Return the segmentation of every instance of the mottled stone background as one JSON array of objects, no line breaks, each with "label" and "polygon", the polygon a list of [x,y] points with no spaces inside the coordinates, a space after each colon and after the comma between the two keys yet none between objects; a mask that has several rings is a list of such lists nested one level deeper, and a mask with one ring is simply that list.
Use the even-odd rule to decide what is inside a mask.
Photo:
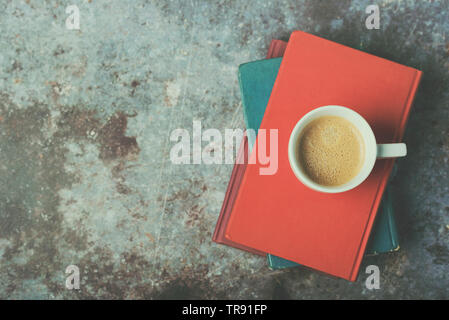
[{"label": "mottled stone background", "polygon": [[[449,250],[449,94],[449,4],[448,0],[318,1],[193,1],[0,0],[0,298],[82,299],[87,298],[285,298],[370,298],[448,298]],[[357,283],[331,278],[303,268],[270,272],[264,258],[213,243],[211,239],[232,167],[228,165],[172,165],[169,159],[169,133],[176,128],[192,129],[192,119],[202,120],[203,128],[244,128],[236,68],[242,63],[264,58],[271,38],[287,40],[290,33],[297,28],[423,70],[424,76],[404,139],[409,148],[409,156],[399,161],[399,171],[393,182],[401,246],[400,252],[365,258]],[[381,289],[370,291],[365,288],[365,266],[377,264],[381,270]],[[65,268],[72,263],[80,267],[81,273],[81,290],[65,289]],[[366,5],[379,4],[381,12],[381,30],[365,29]],[[81,30],[67,30],[65,7],[76,3],[81,13]]]}]

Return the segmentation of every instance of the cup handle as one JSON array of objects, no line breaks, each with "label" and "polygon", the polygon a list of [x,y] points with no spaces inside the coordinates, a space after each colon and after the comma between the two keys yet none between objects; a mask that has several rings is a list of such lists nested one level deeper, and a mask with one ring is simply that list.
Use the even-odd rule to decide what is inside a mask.
[{"label": "cup handle", "polygon": [[389,158],[402,157],[406,156],[407,152],[406,144],[404,143],[392,143],[390,144],[377,144],[377,158]]}]

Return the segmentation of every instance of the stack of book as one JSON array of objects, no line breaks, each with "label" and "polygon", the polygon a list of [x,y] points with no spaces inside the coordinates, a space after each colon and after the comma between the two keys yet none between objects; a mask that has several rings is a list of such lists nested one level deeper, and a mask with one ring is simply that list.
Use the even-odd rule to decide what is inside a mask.
[{"label": "stack of book", "polygon": [[231,176],[213,237],[213,241],[267,257],[268,268],[281,269],[302,265],[338,277],[352,281],[356,280],[363,255],[385,253],[398,250],[399,246],[392,202],[393,195],[387,184],[394,165],[394,159],[378,160],[370,176],[359,186],[349,191],[337,194],[326,194],[309,189],[296,179],[288,163],[287,147],[289,136],[296,122],[307,112],[324,105],[340,105],[349,107],[361,114],[370,124],[379,143],[397,142],[401,140],[412,103],[421,75],[420,71],[333,42],[301,31],[294,31],[288,42],[272,40],[266,59],[243,64],[239,68],[239,79],[245,123],[247,128],[256,131],[278,129],[278,167],[276,173],[269,175],[261,175],[259,170],[264,164],[248,160],[256,143],[255,135],[244,135]]}]

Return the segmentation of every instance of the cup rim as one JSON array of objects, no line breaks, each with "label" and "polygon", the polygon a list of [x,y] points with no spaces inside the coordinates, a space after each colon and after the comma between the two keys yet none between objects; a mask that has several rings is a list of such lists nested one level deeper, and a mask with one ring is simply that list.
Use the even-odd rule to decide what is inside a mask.
[{"label": "cup rim", "polygon": [[[288,157],[291,169],[300,182],[312,189],[320,192],[329,193],[338,193],[350,190],[361,184],[370,174],[375,164],[377,151],[375,136],[368,122],[357,112],[347,107],[336,105],[326,105],[314,109],[307,113],[297,122],[290,135],[288,146]],[[358,174],[349,181],[344,184],[336,186],[324,186],[315,182],[308,177],[298,163],[297,156],[297,141],[304,128],[313,120],[326,115],[336,115],[344,117],[358,128],[363,138],[365,146],[365,157],[363,165]]]}]

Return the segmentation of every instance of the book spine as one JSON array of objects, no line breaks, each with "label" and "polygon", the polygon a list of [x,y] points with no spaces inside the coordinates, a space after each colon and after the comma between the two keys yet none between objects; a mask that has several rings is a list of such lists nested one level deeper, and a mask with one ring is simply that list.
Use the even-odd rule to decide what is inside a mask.
[{"label": "book spine", "polygon": [[223,202],[219,217],[216,225],[212,240],[217,243],[223,243],[222,238],[224,230],[225,219],[225,215],[231,202],[232,194],[235,190],[234,190],[237,178],[238,178],[239,165],[243,163],[243,160],[245,156],[245,149],[246,137],[244,136],[241,142],[237,157],[234,165]]},{"label": "book spine", "polygon": [[[374,219],[384,192],[391,172],[394,164],[394,159],[388,161],[385,165],[383,178],[378,187],[376,194],[377,194],[371,209],[371,213],[367,223],[357,255],[356,259],[349,276],[349,280],[354,282],[357,278],[360,265],[365,252],[367,243],[374,221]],[[407,100],[405,102],[403,112],[403,116],[398,127],[399,129],[394,140],[398,141],[402,138],[408,118],[411,107],[422,75],[421,71],[414,69],[415,73],[414,77]]]},{"label": "book spine", "polygon": [[420,82],[422,77],[422,71],[418,70],[415,70],[415,76],[413,84],[412,84],[404,110],[406,116],[402,119],[400,124],[399,125],[400,130],[399,130],[397,139],[399,140],[402,139],[408,119],[410,109],[413,103],[414,98]]},{"label": "book spine", "polygon": [[398,237],[397,230],[394,217],[394,210],[392,210],[393,206],[390,187],[385,192],[386,200],[385,198],[386,203],[385,204],[388,210],[389,210],[388,215],[388,223],[390,234],[392,247],[393,249],[389,251],[398,251],[399,249]]},{"label": "book spine", "polygon": [[212,239],[214,242],[250,252],[262,256],[267,253],[259,251],[231,241],[225,237],[225,230],[230,218],[230,212],[235,201],[235,198],[241,183],[242,176],[245,170],[247,161],[248,140],[246,135],[244,134],[236,159],[228,186],[220,213]]},{"label": "book spine", "polygon": [[245,67],[245,64],[243,64],[239,66],[238,77],[238,79],[242,103],[242,106],[244,117],[245,127],[247,128],[249,127],[247,111],[245,107],[244,107],[246,104],[245,98],[243,94],[244,90],[243,86],[243,82],[241,78],[241,73],[240,69]]}]

